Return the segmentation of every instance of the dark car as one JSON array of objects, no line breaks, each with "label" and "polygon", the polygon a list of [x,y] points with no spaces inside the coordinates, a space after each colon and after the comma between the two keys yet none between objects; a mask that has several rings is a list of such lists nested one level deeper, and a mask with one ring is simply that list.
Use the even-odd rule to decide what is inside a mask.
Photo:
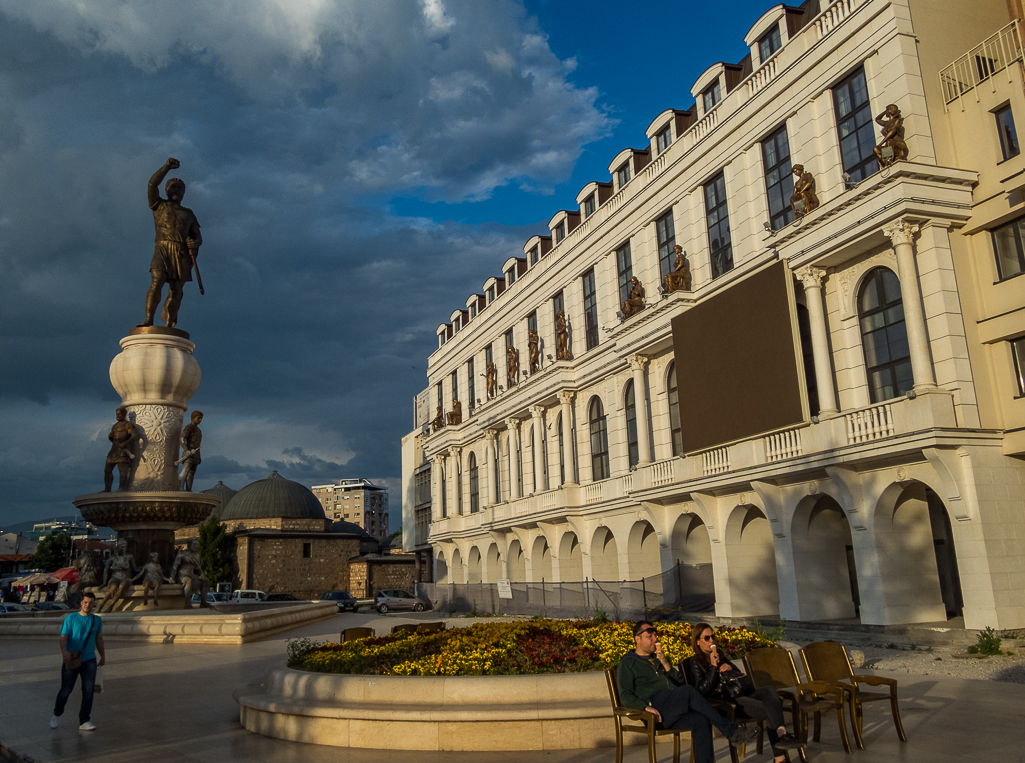
[{"label": "dark car", "polygon": [[6,603],[0,603],[0,614],[4,614],[20,612],[26,612],[30,611],[29,608],[19,603],[8,602]]},{"label": "dark car", "polygon": [[358,600],[347,591],[341,590],[325,592],[320,599],[322,601],[334,601],[337,605],[339,612],[350,611],[356,613],[359,607]]},{"label": "dark car", "polygon": [[273,593],[268,595],[266,601],[269,602],[277,602],[286,601],[291,602],[300,600],[293,595],[288,593]]},{"label": "dark car", "polygon": [[66,611],[70,609],[69,605],[59,602],[40,602],[33,606],[33,611]]},{"label": "dark car", "polygon": [[378,612],[383,614],[391,610],[406,609],[411,609],[416,612],[424,611],[430,604],[404,591],[394,589],[378,590],[374,604]]}]

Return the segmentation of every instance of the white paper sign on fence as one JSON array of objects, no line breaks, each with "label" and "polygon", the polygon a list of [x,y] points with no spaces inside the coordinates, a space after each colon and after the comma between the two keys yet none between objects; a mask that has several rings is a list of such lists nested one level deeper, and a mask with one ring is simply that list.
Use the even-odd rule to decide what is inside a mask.
[{"label": "white paper sign on fence", "polygon": [[511,586],[511,581],[507,579],[497,581],[498,595],[500,599],[511,599],[513,598]]}]

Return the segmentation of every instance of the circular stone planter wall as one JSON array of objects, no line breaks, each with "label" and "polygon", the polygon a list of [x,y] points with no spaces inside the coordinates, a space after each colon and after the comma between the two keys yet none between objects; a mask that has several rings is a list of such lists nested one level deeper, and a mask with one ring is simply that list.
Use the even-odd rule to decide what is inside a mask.
[{"label": "circular stone planter wall", "polygon": [[492,751],[574,749],[615,745],[615,735],[607,686],[602,672],[536,675],[429,677],[338,675],[284,669],[271,672],[263,682],[238,689],[234,695],[240,706],[240,722],[247,730],[271,737],[315,744],[376,749]]}]

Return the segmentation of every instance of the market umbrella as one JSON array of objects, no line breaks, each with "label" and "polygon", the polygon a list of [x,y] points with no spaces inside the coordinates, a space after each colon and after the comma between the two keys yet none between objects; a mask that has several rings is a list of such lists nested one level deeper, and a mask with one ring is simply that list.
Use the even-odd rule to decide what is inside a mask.
[{"label": "market umbrella", "polygon": [[79,582],[78,570],[73,568],[65,568],[52,573],[52,577],[59,581],[66,581],[70,586]]}]

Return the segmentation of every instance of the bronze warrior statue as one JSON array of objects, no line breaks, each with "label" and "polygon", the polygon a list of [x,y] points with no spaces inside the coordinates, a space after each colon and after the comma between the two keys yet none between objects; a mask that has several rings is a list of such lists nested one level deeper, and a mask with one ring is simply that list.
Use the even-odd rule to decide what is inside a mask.
[{"label": "bronze warrior statue", "polygon": [[538,332],[530,328],[528,332],[529,369],[531,376],[540,370],[540,342]]},{"label": "bronze warrior statue", "polygon": [[666,274],[664,278],[664,289],[667,294],[682,290],[690,290],[691,280],[689,266],[684,252],[680,244],[673,247],[676,254],[673,270]]},{"label": "bronze warrior statue", "polygon": [[486,377],[487,397],[490,399],[495,397],[497,392],[497,367],[495,363],[491,361],[486,368]]},{"label": "bronze warrior statue", "polygon": [[191,608],[191,598],[194,592],[200,594],[200,607],[205,608],[209,606],[206,597],[208,589],[208,582],[203,574],[202,570],[198,539],[193,538],[189,543],[187,548],[179,551],[172,565],[171,574],[172,580],[176,577],[182,585],[185,598],[184,608]]},{"label": "bronze warrior statue", "polygon": [[[815,181],[812,174],[805,171],[803,165],[797,164],[791,169],[795,177],[794,191],[791,198],[790,203],[796,217],[800,218],[808,214],[820,205],[815,190]],[[801,208],[797,205],[800,200]]]},{"label": "bronze warrior statue", "polygon": [[202,433],[199,426],[203,419],[203,413],[197,410],[191,413],[191,423],[183,428],[180,441],[182,457],[175,463],[182,466],[179,476],[179,490],[191,492],[196,469],[201,462],[201,455],[200,451],[202,438]]},{"label": "bronze warrior statue", "polygon": [[516,385],[519,372],[519,362],[518,351],[510,345],[507,349],[507,383],[510,388]]},{"label": "bronze warrior statue", "polygon": [[127,420],[128,410],[120,406],[116,411],[116,421],[107,437],[112,444],[106,459],[104,473],[104,492],[110,492],[113,484],[113,470],[116,465],[119,475],[119,490],[127,490],[131,465],[134,458],[132,447],[135,441],[139,439],[140,435],[138,430],[133,423]]},{"label": "bronze warrior statue", "polygon": [[630,278],[631,287],[626,300],[621,303],[621,311],[624,319],[629,318],[643,310],[645,306],[644,298],[645,294],[644,290],[637,277]]},{"label": "bronze warrior statue", "polygon": [[[874,120],[883,127],[881,131],[882,139],[874,149],[880,170],[898,161],[906,160],[908,153],[908,148],[904,140],[905,131],[900,110],[895,104],[891,104]],[[884,156],[884,148],[892,149],[892,156]]]},{"label": "bronze warrior statue", "polygon": [[556,337],[557,341],[556,348],[556,356],[557,360],[571,360],[572,356],[569,349],[568,327],[564,310],[559,310],[556,316]]},{"label": "bronze warrior statue", "polygon": [[118,603],[127,596],[132,586],[132,570],[134,566],[134,557],[127,553],[127,542],[119,538],[113,555],[106,562],[103,575],[106,589],[106,596],[100,608],[100,612],[111,612]]},{"label": "bronze warrior statue", "polygon": [[[185,208],[180,204],[185,192],[185,184],[180,178],[171,178],[165,185],[166,200],[160,197],[158,187],[169,171],[181,167],[178,159],[170,158],[150,179],[148,186],[148,204],[153,212],[156,236],[154,252],[150,265],[151,283],[146,296],[145,319],[139,326],[143,327],[152,326],[156,309],[164,283],[168,283],[168,294],[162,310],[163,321],[168,328],[176,326],[185,282],[192,280],[192,267],[195,263],[202,240],[199,223],[191,209]],[[197,264],[196,269],[201,295],[203,290]]]},{"label": "bronze warrior statue", "polygon": [[88,588],[101,586],[102,566],[101,559],[98,551],[87,549],[72,563],[72,567],[78,571],[79,580],[68,589],[68,600],[69,606],[77,606],[80,602],[83,594]]},{"label": "bronze warrior statue", "polygon": [[143,567],[137,575],[133,578],[133,582],[137,581],[141,576],[143,579],[143,589],[144,595],[143,606],[148,605],[148,597],[151,589],[153,592],[155,606],[159,606],[158,596],[159,586],[163,584],[165,580],[169,583],[174,583],[172,579],[166,577],[159,563],[159,555],[156,551],[149,554],[149,561]]}]

